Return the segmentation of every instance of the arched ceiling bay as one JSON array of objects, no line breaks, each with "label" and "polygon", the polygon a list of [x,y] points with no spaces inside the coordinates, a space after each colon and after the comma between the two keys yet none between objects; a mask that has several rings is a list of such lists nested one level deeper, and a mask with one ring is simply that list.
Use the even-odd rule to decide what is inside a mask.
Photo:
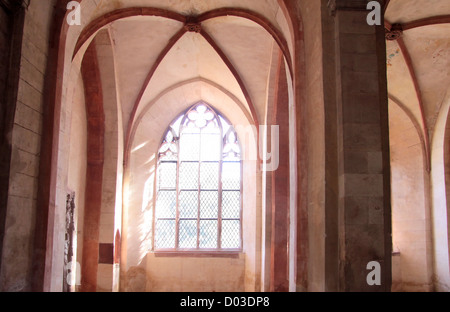
[{"label": "arched ceiling bay", "polygon": [[238,69],[258,113],[258,120],[263,120],[263,114],[267,103],[268,81],[270,72],[272,55],[274,50],[278,52],[275,42],[268,32],[253,22],[241,18],[231,17],[222,17],[209,20],[202,24],[208,34],[209,33],[219,47],[227,56],[232,64]]},{"label": "arched ceiling bay", "polygon": [[[258,125],[267,102],[268,82],[273,50],[276,45],[273,38],[264,28],[252,21],[239,17],[216,17],[194,26],[199,28],[194,31],[186,30],[185,25],[173,20],[152,16],[150,17],[133,17],[115,21],[109,25],[116,60],[118,87],[124,117],[125,127],[129,128],[144,106],[166,89],[185,81],[200,77],[219,85],[235,96],[253,116],[254,123]],[[199,92],[193,89],[189,92]]]},{"label": "arched ceiling bay", "polygon": [[388,8],[386,11],[385,17],[389,22],[394,23],[399,23],[403,24],[422,19],[436,16],[440,16],[445,14],[449,14],[450,5],[449,1],[445,0],[390,0],[388,4]]},{"label": "arched ceiling bay", "polygon": [[[262,28],[253,22],[238,17],[221,17],[202,23],[202,26],[217,46],[221,50],[242,79],[245,88],[248,92],[252,103],[260,114],[264,112],[267,96],[268,78],[274,44],[273,38]],[[241,101],[250,113],[251,109],[241,86],[224,61],[207,40],[200,34],[193,32],[187,32],[178,40],[162,60],[146,88],[136,113],[138,116],[144,106],[166,89],[184,81],[199,77],[205,78],[223,87]],[[189,92],[198,92],[196,89]],[[261,120],[261,114],[257,120]]]},{"label": "arched ceiling bay", "polygon": [[270,71],[272,66],[273,55],[281,50],[287,59],[288,66],[292,66],[288,23],[279,5],[278,0],[188,0],[184,1],[128,0],[103,1],[99,0],[82,0],[83,23],[78,41],[74,47],[76,55],[89,40],[101,29],[109,29],[115,58],[117,91],[122,109],[126,144],[136,120],[146,106],[166,90],[186,81],[199,78],[212,83],[202,85],[202,90],[191,90],[187,92],[208,93],[207,89],[214,85],[220,86],[226,93],[235,98],[252,118],[254,124],[258,125],[263,118],[267,101]]},{"label": "arched ceiling bay", "polygon": [[385,19],[385,27],[387,31],[387,53],[388,89],[392,104],[398,102],[420,126],[425,142],[427,158],[429,162],[430,143],[436,120],[446,95],[450,88],[450,1],[446,0],[389,0],[387,4]]},{"label": "arched ceiling bay", "polygon": [[179,22],[160,17],[132,17],[116,21],[110,25],[110,32],[114,50],[117,81],[120,99],[124,116],[124,120],[128,120],[131,114],[133,107],[134,101],[137,97],[147,77],[149,70],[156,61],[160,52],[167,44],[170,39],[183,25]]},{"label": "arched ceiling bay", "polygon": [[82,0],[82,8],[85,7],[83,16],[86,16],[88,22],[94,19],[102,16],[107,13],[118,9],[138,7],[149,7],[169,10],[185,16],[198,15],[220,8],[234,8],[238,9],[249,10],[265,17],[274,25],[281,30],[287,26],[280,16],[280,10],[278,0],[189,0],[126,0]]}]

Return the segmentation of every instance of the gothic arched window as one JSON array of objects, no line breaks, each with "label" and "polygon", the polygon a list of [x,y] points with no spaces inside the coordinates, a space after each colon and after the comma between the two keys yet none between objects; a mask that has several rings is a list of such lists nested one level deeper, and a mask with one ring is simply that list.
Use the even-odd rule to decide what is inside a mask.
[{"label": "gothic arched window", "polygon": [[207,104],[200,103],[190,109],[172,123],[166,133],[158,153],[156,192],[154,235],[154,250],[159,251],[219,251],[240,250],[242,246],[241,224],[242,208],[242,182],[241,150],[237,135],[233,127],[226,120]]}]

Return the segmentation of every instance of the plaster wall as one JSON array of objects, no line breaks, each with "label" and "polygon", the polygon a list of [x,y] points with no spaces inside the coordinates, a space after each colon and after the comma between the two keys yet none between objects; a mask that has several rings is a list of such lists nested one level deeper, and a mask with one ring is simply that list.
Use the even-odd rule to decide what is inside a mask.
[{"label": "plaster wall", "polygon": [[425,171],[422,147],[416,128],[400,107],[391,102],[390,109],[390,134],[392,177],[392,206],[393,244],[394,252],[398,253],[393,271],[396,277],[393,281],[393,291],[432,291],[432,263],[431,259],[432,247],[428,195],[425,191],[428,186],[426,180],[429,174]]},{"label": "plaster wall", "polygon": [[245,273],[245,257],[242,253],[238,258],[195,258],[189,257],[175,258],[159,257],[154,254],[148,254],[147,261],[147,286],[146,290],[150,292],[219,292],[244,292],[246,287],[244,287]]},{"label": "plaster wall", "polygon": [[441,108],[436,124],[433,137],[431,154],[432,158],[431,178],[432,196],[432,211],[433,233],[434,278],[435,291],[450,291],[450,276],[449,253],[449,218],[448,201],[450,194],[449,189],[450,155],[448,143],[450,139],[449,120],[449,111],[450,103],[448,94]]},{"label": "plaster wall", "polygon": [[[445,175],[446,197],[446,205],[447,219],[446,218],[447,224],[447,241],[448,243],[450,232],[450,113],[447,119],[445,132],[444,145],[444,165]],[[445,274],[441,278],[441,283],[442,287],[441,290],[445,289],[446,291],[450,291],[450,276]],[[447,242],[448,247],[445,254],[445,247],[444,250],[444,254],[446,255],[442,258],[448,261],[443,263],[448,263],[447,268],[450,268],[450,263],[445,256],[446,256],[450,255],[450,246]],[[443,228],[445,234],[445,225]],[[445,215],[445,209],[444,212]],[[445,217],[444,220],[445,223]]]}]

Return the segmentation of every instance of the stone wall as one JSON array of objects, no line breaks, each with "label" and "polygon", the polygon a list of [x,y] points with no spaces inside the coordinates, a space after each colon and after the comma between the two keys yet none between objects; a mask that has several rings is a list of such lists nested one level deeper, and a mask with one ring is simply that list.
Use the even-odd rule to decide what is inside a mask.
[{"label": "stone wall", "polygon": [[8,97],[6,93],[8,80],[10,52],[12,29],[12,19],[8,10],[2,6],[0,6],[0,131],[1,135],[0,142],[1,143],[0,150],[2,172],[0,176],[0,266],[2,262],[3,241],[5,228],[6,210],[8,197],[9,179],[9,173],[11,152],[10,137],[10,123],[9,118],[6,117],[8,113]]},{"label": "stone wall", "polygon": [[414,125],[400,107],[391,102],[390,109],[390,135],[392,178],[392,202],[393,246],[399,262],[392,270],[397,273],[397,278],[393,283],[393,289],[399,291],[432,291],[432,269],[431,253],[432,249],[429,198],[427,180],[429,179],[425,167],[424,154],[420,138]]},{"label": "stone wall", "polygon": [[[33,258],[32,253],[36,203],[42,121],[44,80],[46,71],[49,36],[49,26],[52,20],[52,12],[54,1],[32,1],[25,13],[24,29],[17,100],[11,140],[12,150],[11,166],[3,251],[1,285],[1,290],[25,291],[31,288],[30,276]],[[21,51],[14,51],[15,54]]]},{"label": "stone wall", "polygon": [[431,155],[432,157],[431,183],[432,189],[432,203],[433,245],[433,259],[434,273],[433,280],[436,291],[450,291],[450,280],[449,251],[448,247],[449,237],[449,204],[450,193],[449,189],[450,157],[450,149],[449,145],[450,135],[450,117],[449,113],[450,101],[450,94],[447,94],[440,111],[433,134]]},{"label": "stone wall", "polygon": [[[147,255],[146,286],[146,291],[153,292],[221,292],[241,292],[245,291],[244,283],[245,273],[245,258],[243,254],[236,258],[198,258],[188,257],[176,258],[158,257],[153,254]],[[131,291],[133,285],[129,285]]]}]

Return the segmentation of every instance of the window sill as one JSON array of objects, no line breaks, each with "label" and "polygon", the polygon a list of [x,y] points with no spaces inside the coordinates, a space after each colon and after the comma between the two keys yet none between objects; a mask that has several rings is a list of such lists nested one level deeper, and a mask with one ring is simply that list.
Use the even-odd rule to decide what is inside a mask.
[{"label": "window sill", "polygon": [[218,250],[210,251],[204,250],[200,251],[194,250],[160,250],[158,251],[151,251],[152,255],[153,253],[155,257],[163,257],[196,258],[235,258],[235,259],[239,258],[244,253],[240,250]]}]

